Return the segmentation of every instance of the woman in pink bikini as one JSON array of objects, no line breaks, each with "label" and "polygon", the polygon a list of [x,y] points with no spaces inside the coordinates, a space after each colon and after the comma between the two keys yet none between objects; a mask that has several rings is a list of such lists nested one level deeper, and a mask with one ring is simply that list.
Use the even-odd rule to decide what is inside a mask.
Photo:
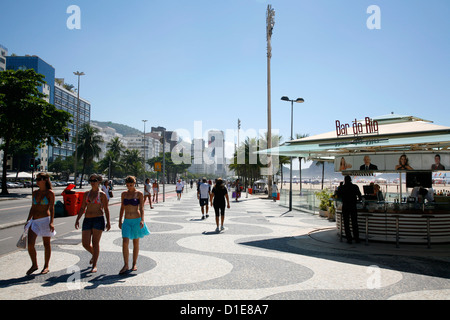
[{"label": "woman in pink bikini", "polygon": [[125,180],[126,185],[128,190],[122,193],[121,198],[121,204],[119,220],[119,227],[122,231],[123,245],[123,251],[124,265],[118,274],[126,274],[129,270],[129,239],[133,240],[133,259],[131,271],[137,271],[137,265],[136,265],[139,252],[139,239],[142,238],[150,233],[144,221],[144,202],[143,193],[135,188],[136,179],[132,176],[128,176]]},{"label": "woman in pink bikini", "polygon": [[[75,228],[79,229],[79,220],[84,213],[85,215],[82,226],[82,244],[85,249],[92,254],[92,259],[89,261],[92,266],[91,272],[97,272],[97,262],[100,250],[100,245],[99,245],[102,233],[105,229],[109,232],[110,228],[110,216],[108,206],[108,200],[106,194],[98,188],[102,180],[98,175],[91,175],[89,179],[92,189],[84,193],[82,204],[75,223]],[[105,216],[106,218],[106,226],[105,223]]]},{"label": "woman in pink bikini", "polygon": [[25,227],[28,231],[28,250],[32,263],[31,267],[26,274],[30,275],[38,269],[36,249],[35,248],[35,243],[38,236],[42,236],[45,253],[45,260],[43,269],[40,274],[47,274],[49,271],[49,262],[51,254],[51,249],[50,240],[56,233],[53,223],[54,219],[54,211],[55,195],[53,193],[49,175],[42,172],[37,174],[36,181],[39,189],[33,192],[32,197],[32,206],[29,213]]}]

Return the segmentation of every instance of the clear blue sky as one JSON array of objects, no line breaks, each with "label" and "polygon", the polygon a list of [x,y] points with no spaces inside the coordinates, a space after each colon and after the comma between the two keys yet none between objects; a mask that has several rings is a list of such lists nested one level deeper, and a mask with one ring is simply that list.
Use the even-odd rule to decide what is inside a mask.
[{"label": "clear blue sky", "polygon": [[[56,75],[75,85],[77,81],[72,71],[83,71],[80,94],[92,103],[91,119],[122,123],[143,130],[143,118],[148,120],[146,126],[164,126],[170,130],[182,128],[194,135],[194,121],[203,121],[202,132],[212,128],[225,130],[237,128],[237,118],[241,119],[243,130],[267,130],[266,43],[265,17],[267,5],[271,4],[276,12],[272,41],[272,129],[279,129],[286,141],[290,134],[290,104],[279,99],[285,94],[291,98],[304,97],[305,103],[294,107],[294,133],[316,134],[334,130],[335,119],[348,123],[355,118],[373,117],[390,113],[409,114],[431,120],[438,124],[450,126],[449,106],[450,62],[450,0],[339,0],[231,0],[227,1],[211,0],[120,1],[16,0],[3,2],[0,13],[0,43],[9,49],[9,53],[37,55],[56,68]],[[73,3],[81,8],[81,30],[69,30],[65,23],[70,16],[65,11]],[[369,5],[378,5],[381,10],[381,30],[369,30],[365,24],[370,15],[366,12]]]}]

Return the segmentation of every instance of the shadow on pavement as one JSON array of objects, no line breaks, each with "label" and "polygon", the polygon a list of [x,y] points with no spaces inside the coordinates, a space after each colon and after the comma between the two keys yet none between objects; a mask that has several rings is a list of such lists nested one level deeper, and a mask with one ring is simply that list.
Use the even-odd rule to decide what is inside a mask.
[{"label": "shadow on pavement", "polygon": [[[398,255],[381,253],[365,252],[363,241],[355,246],[360,247],[358,251],[351,251],[331,245],[327,248],[323,246],[318,246],[315,250],[310,236],[306,235],[305,236],[296,238],[292,237],[287,237],[239,242],[238,244],[262,249],[271,250],[300,255],[323,259],[332,260],[337,262],[355,264],[363,266],[368,266],[375,265],[381,268],[394,270],[396,271],[450,279],[450,259],[448,255],[444,257],[439,256],[433,257],[431,252],[429,256],[423,257],[414,255],[414,253]],[[340,244],[338,239],[336,244]],[[331,231],[322,231],[326,233]]]}]

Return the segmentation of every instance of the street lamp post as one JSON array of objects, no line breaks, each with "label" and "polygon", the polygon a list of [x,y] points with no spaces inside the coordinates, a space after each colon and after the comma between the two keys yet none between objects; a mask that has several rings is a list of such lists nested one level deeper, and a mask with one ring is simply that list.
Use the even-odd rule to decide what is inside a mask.
[{"label": "street lamp post", "polygon": [[[74,179],[75,189],[76,187],[77,167],[77,162],[78,154],[77,150],[78,144],[79,126],[80,116],[80,94],[79,96],[80,88],[80,76],[86,75],[84,74],[86,73],[77,71],[78,72],[74,72],[73,71],[74,75],[78,76],[78,80],[77,99],[77,112],[76,133],[75,153],[74,166]],[[81,187],[81,179],[80,181],[80,189]]]},{"label": "street lamp post", "polygon": [[[271,149],[272,145],[271,130],[271,83],[270,64],[270,60],[272,56],[271,49],[272,51],[271,42],[272,33],[275,23],[274,19],[275,15],[275,11],[270,4],[267,8],[266,21],[267,49],[267,115],[268,119],[267,142],[267,149]],[[268,162],[268,197],[271,198],[272,180],[272,158],[269,153],[267,158]]]},{"label": "street lamp post", "polygon": [[143,157],[144,161],[143,168],[143,181],[145,185],[145,181],[146,163],[146,143],[145,128],[146,122],[149,120],[142,120],[144,123],[144,127],[143,144]]},{"label": "street lamp post", "polygon": [[[281,100],[286,101],[290,101],[291,103],[291,134],[290,138],[292,142],[293,138],[293,104],[294,102],[299,103],[303,103],[305,99],[301,98],[297,98],[296,100],[290,100],[287,96],[283,96],[281,99]],[[293,158],[291,155],[290,160],[290,181],[289,200],[289,211],[292,211],[292,164]]]},{"label": "street lamp post", "polygon": [[165,182],[166,178],[165,171],[165,132],[166,134],[165,128],[162,132],[163,136],[163,202],[165,202]]}]

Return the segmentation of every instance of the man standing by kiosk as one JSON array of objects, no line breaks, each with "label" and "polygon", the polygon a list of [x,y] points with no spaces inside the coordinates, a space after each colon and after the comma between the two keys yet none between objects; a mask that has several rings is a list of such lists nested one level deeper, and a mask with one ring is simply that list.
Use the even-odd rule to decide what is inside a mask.
[{"label": "man standing by kiosk", "polygon": [[[344,185],[339,188],[338,195],[342,200],[342,210],[344,223],[345,233],[347,240],[351,245],[353,238],[357,244],[360,242],[359,237],[359,233],[357,215],[357,202],[361,200],[362,196],[358,186],[352,183],[351,177],[347,175],[344,179]],[[350,217],[352,222],[353,236],[352,235],[350,229]]]}]

